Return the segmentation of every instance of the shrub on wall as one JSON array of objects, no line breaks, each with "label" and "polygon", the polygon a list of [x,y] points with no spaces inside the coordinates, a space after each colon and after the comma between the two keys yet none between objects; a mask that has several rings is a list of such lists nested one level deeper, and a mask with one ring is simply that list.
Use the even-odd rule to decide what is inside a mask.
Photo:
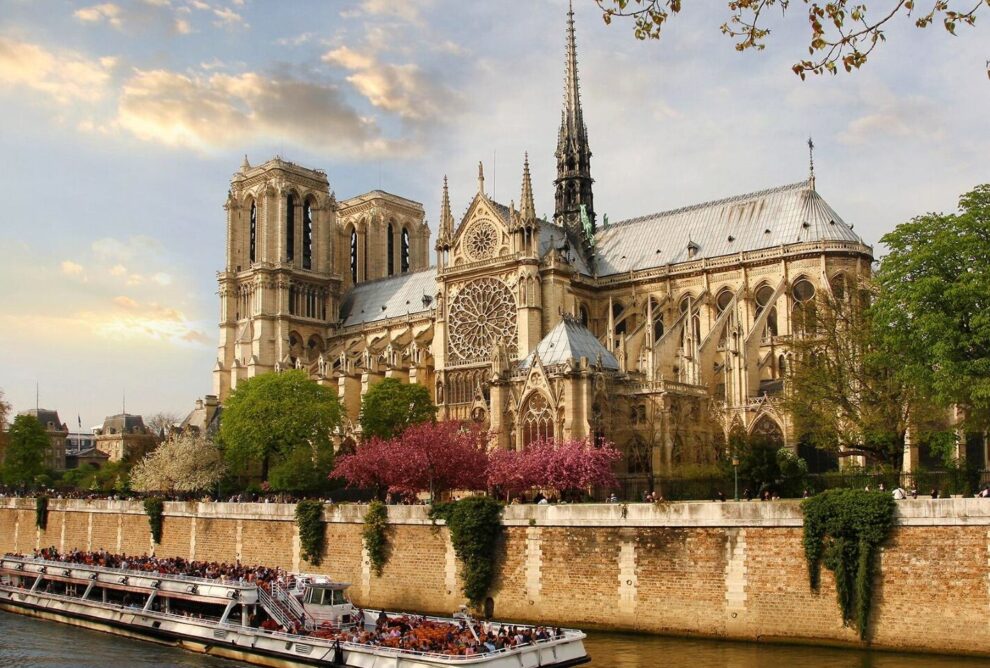
[{"label": "shrub on wall", "polygon": [[144,509],[149,518],[149,523],[152,537],[155,544],[160,544],[162,536],[164,502],[162,498],[156,497],[151,497],[144,500]]},{"label": "shrub on wall", "polygon": [[495,548],[503,528],[501,522],[502,505],[498,501],[486,496],[467,497],[457,502],[433,506],[430,512],[432,519],[444,519],[450,532],[455,553],[462,565],[463,592],[471,603],[477,605],[486,598],[495,574]]},{"label": "shrub on wall", "polygon": [[845,625],[856,623],[861,640],[867,637],[872,599],[872,586],[875,573],[877,549],[887,538],[893,525],[895,503],[891,494],[882,492],[869,492],[857,489],[832,489],[810,498],[801,503],[804,514],[804,546],[812,589],[817,591],[820,583],[820,568],[823,564],[834,573],[838,601]]},{"label": "shrub on wall", "polygon": [[371,502],[368,510],[364,517],[365,524],[362,535],[364,546],[368,553],[372,570],[376,576],[381,576],[384,567],[387,562],[388,550],[387,534],[388,528],[388,514],[386,504],[376,500]]},{"label": "shrub on wall", "polygon": [[42,530],[47,530],[48,508],[49,497],[42,495],[37,497],[36,498],[36,526]]},{"label": "shrub on wall", "polygon": [[302,557],[312,564],[317,566],[320,564],[325,544],[325,525],[323,521],[323,513],[324,505],[322,501],[313,499],[301,500],[296,505],[295,514],[300,540]]}]

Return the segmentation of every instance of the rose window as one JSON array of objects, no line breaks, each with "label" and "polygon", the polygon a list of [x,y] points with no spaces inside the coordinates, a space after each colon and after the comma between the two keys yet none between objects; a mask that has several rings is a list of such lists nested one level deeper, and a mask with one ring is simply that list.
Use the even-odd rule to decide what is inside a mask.
[{"label": "rose window", "polygon": [[467,232],[465,240],[465,248],[467,255],[474,261],[486,259],[493,255],[498,244],[498,231],[490,221],[483,220],[474,224]]},{"label": "rose window", "polygon": [[504,282],[494,278],[481,278],[468,283],[451,301],[448,318],[449,332],[449,344],[454,356],[460,359],[488,359],[496,343],[504,342],[507,348],[514,352],[516,348],[516,332],[515,321],[516,305],[512,292]]}]

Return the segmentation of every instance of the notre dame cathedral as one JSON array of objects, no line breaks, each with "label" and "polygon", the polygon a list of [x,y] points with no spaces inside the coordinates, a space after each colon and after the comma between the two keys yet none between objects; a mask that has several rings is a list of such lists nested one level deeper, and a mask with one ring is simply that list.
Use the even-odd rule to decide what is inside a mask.
[{"label": "notre dame cathedral", "polygon": [[712,463],[732,426],[796,448],[798,439],[777,401],[789,366],[788,339],[801,331],[802,314],[817,296],[870,271],[872,251],[816,192],[814,179],[601,225],[594,203],[590,142],[581,107],[573,15],[569,12],[566,30],[566,84],[556,150],[555,209],[552,221],[536,217],[528,159],[523,164],[518,205],[495,202],[487,193],[480,165],[477,191],[461,220],[455,220],[445,181],[433,263],[423,204],[378,190],[338,202],[324,173],[276,158],[255,167],[246,160],[232,179],[226,205],[226,266],[218,275],[221,312],[219,348],[213,388],[222,403],[244,378],[290,368],[305,369],[315,382],[336,388],[348,419],[345,436],[354,435],[363,395],[384,377],[427,386],[445,419],[478,420],[489,426],[498,447],[519,448],[539,437],[607,437],[628,455],[619,472],[630,483],[686,465]]}]

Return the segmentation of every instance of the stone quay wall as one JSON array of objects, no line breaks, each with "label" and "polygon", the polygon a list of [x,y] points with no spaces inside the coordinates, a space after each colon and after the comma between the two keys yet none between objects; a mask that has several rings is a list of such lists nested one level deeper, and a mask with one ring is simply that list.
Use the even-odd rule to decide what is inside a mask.
[{"label": "stone quay wall", "polygon": [[[802,516],[797,502],[756,502],[527,506],[507,506],[504,516],[506,530],[498,551],[498,575],[491,594],[498,618],[575,627],[766,641],[861,645],[856,630],[842,626],[831,573],[823,569],[820,593],[811,592],[802,545]],[[162,544],[152,545],[147,517],[140,502],[51,500],[46,531],[36,529],[34,499],[0,499],[0,552],[27,552],[40,547],[155,554],[193,559],[277,565],[294,571],[323,573],[352,584],[351,596],[359,606],[449,614],[462,604],[458,565],[446,527],[433,525],[423,507],[390,506],[390,557],[381,577],[374,576],[360,538],[366,505],[327,506],[327,544],[321,567],[302,561],[293,505],[166,502]],[[877,648],[990,655],[990,502],[984,499],[900,500],[896,528],[880,555],[880,573],[875,584],[871,644]]]}]

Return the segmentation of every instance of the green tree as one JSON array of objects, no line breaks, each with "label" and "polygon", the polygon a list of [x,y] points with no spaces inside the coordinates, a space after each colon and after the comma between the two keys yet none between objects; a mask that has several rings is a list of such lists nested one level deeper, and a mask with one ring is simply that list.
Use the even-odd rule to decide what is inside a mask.
[{"label": "green tree", "polygon": [[310,380],[304,371],[293,370],[280,373],[269,373],[242,381],[228,399],[222,415],[219,438],[228,461],[234,471],[243,474],[251,472],[253,463],[260,464],[260,476],[263,481],[268,481],[270,469],[290,457],[297,448],[307,447],[316,452],[332,452],[331,435],[340,422],[341,411],[335,392]]},{"label": "green tree", "polygon": [[830,286],[819,289],[814,302],[803,310],[795,312],[795,321],[801,330],[791,341],[793,360],[782,407],[793,416],[795,431],[812,445],[840,457],[863,456],[869,464],[900,465],[907,426],[911,425],[918,437],[928,437],[944,428],[944,413],[934,410],[927,398],[901,376],[902,352],[885,338],[883,322],[878,322],[873,304],[876,294],[882,294],[874,284],[838,277]]},{"label": "green tree", "polygon": [[271,468],[269,480],[271,489],[275,491],[302,493],[312,493],[324,491],[332,487],[328,475],[333,468],[334,456],[331,444],[325,444],[316,448],[306,445],[297,446]]},{"label": "green tree", "polygon": [[[804,0],[793,4],[804,5],[806,9],[803,25],[810,28],[808,47],[809,58],[793,63],[792,70],[803,79],[808,74],[837,73],[840,67],[847,72],[861,68],[875,48],[886,40],[885,28],[894,19],[907,18],[918,28],[926,28],[939,22],[949,34],[955,35],[957,27],[974,26],[977,13],[985,6],[990,6],[990,0],[933,0],[917,10],[914,0],[896,0],[873,13],[859,0]],[[720,27],[721,33],[735,40],[736,51],[763,50],[771,31],[767,26],[766,14],[778,10],[785,17],[793,0],[728,0],[729,17]],[[660,39],[670,20],[680,12],[684,3],[680,0],[595,0],[607,25],[615,18],[632,20],[634,36],[639,40]]]},{"label": "green tree", "polygon": [[362,401],[360,420],[363,439],[369,439],[375,436],[386,440],[400,434],[409,425],[425,422],[435,419],[437,409],[430,397],[429,392],[425,387],[417,384],[403,383],[396,379],[387,378],[383,380],[371,388]]},{"label": "green tree", "polygon": [[8,485],[29,485],[34,483],[36,477],[42,475],[45,471],[43,463],[45,451],[49,446],[49,440],[42,425],[35,417],[28,415],[18,415],[11,425],[8,435],[3,471],[3,482]]},{"label": "green tree", "polygon": [[874,308],[887,349],[899,351],[898,377],[943,408],[958,405],[964,408],[972,428],[982,430],[990,424],[990,185],[985,184],[962,196],[957,214],[929,213],[902,224],[881,239],[891,251],[882,260],[876,276],[880,289]]}]

